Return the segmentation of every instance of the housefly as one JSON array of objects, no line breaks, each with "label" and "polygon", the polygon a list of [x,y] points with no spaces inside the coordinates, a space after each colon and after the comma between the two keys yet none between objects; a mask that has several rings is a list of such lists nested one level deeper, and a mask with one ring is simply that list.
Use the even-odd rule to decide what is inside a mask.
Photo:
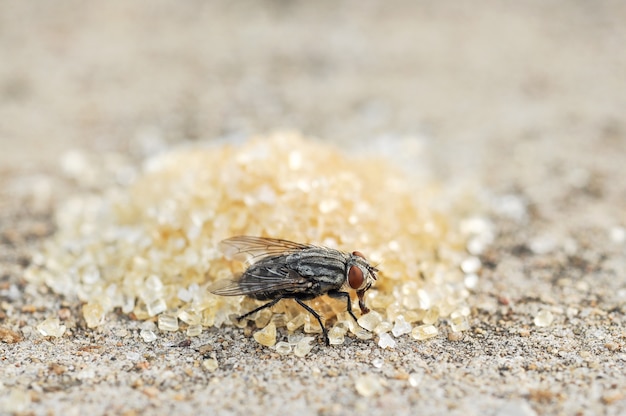
[{"label": "housefly", "polygon": [[369,313],[364,301],[364,295],[376,279],[377,269],[369,263],[359,251],[347,253],[335,249],[271,238],[247,236],[237,236],[221,241],[220,248],[226,256],[246,263],[248,267],[238,279],[219,281],[209,289],[213,294],[225,296],[245,295],[255,299],[270,301],[263,305],[239,317],[241,320],[261,310],[271,307],[283,299],[293,299],[308,312],[316,318],[321,327],[326,344],[329,345],[328,334],[319,314],[304,302],[326,294],[333,298],[345,299],[348,312],[356,322],[357,319],[352,310],[350,295],[347,290],[355,290],[358,297],[361,314]]}]

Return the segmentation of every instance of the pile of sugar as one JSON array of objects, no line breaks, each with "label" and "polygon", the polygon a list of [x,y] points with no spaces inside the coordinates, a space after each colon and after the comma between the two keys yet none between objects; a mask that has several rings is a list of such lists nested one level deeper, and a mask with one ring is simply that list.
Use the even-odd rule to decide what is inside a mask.
[{"label": "pile of sugar", "polygon": [[[466,217],[475,208],[465,194],[444,192],[434,182],[395,168],[392,160],[374,156],[350,156],[329,145],[305,139],[293,132],[251,139],[240,145],[222,144],[182,148],[151,158],[131,185],[75,198],[57,210],[58,232],[45,246],[26,275],[32,282],[43,282],[60,294],[77,297],[84,302],[83,315],[89,328],[104,324],[107,313],[116,308],[146,322],[141,334],[147,342],[156,338],[156,326],[163,331],[185,330],[189,336],[199,335],[204,327],[237,324],[233,317],[251,310],[259,303],[243,297],[217,297],[205,289],[212,281],[232,278],[244,265],[225,259],[217,248],[220,240],[237,235],[267,236],[332,247],[347,251],[359,250],[381,269],[377,283],[365,298],[372,312],[358,319],[364,331],[345,312],[345,302],[322,297],[308,303],[324,317],[333,344],[342,344],[348,332],[365,339],[376,336],[381,347],[394,347],[394,337],[410,334],[418,340],[436,336],[439,320],[446,319],[453,331],[466,330],[469,311],[466,300],[481,268],[477,256],[493,238],[489,221],[480,217]],[[259,329],[271,324],[277,328],[286,328],[295,346],[303,332],[321,332],[318,323],[289,299],[251,317]],[[273,331],[254,337],[267,346],[277,341]]]}]

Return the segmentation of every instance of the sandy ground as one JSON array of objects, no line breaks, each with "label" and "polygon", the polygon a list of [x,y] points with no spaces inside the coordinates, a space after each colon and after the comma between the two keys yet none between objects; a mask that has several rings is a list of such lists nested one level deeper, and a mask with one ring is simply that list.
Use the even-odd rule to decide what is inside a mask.
[{"label": "sandy ground", "polygon": [[[440,2],[221,2],[111,1],[99,7],[76,1],[30,2],[1,0],[0,5],[0,323],[0,413],[37,414],[263,414],[280,409],[287,414],[484,414],[507,415],[560,414],[626,414],[626,209],[626,128],[623,115],[626,104],[626,8],[623,2]],[[176,143],[222,137],[240,138],[286,126],[354,150],[378,138],[419,137],[425,144],[427,169],[451,186],[468,177],[497,195],[511,195],[527,209],[521,218],[506,210],[494,217],[499,231],[495,244],[482,258],[486,266],[472,298],[472,329],[458,339],[443,334],[424,343],[401,337],[394,350],[382,350],[373,343],[357,342],[334,348],[316,347],[308,358],[283,357],[262,348],[239,328],[211,329],[187,343],[183,333],[165,335],[148,345],[135,336],[139,324],[113,314],[102,328],[86,330],[78,304],[27,284],[22,276],[40,242],[54,231],[53,214],[57,202],[86,188],[64,177],[59,160],[70,149],[121,153],[137,160]],[[55,339],[43,338],[33,329],[43,318],[60,312],[73,335]],[[382,389],[370,397],[359,396],[354,383],[366,377],[382,380]],[[551,310],[555,321],[544,329],[532,323],[539,310]],[[206,357],[216,357],[221,366],[213,373],[200,365]],[[381,369],[371,363],[376,357],[384,359]]]}]

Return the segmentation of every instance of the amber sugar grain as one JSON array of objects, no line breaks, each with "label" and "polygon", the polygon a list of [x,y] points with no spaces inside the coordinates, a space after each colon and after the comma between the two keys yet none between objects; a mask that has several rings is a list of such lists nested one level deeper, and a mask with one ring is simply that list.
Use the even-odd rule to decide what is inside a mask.
[{"label": "amber sugar grain", "polygon": [[[173,150],[148,160],[131,186],[110,188],[98,193],[73,198],[57,210],[58,232],[44,247],[26,276],[33,282],[43,282],[60,294],[76,297],[85,303],[82,312],[89,327],[106,324],[106,315],[116,307],[143,320],[158,316],[159,330],[187,330],[191,325],[196,335],[201,327],[235,324],[230,316],[245,313],[260,304],[244,297],[218,297],[205,290],[215,280],[233,278],[245,266],[224,258],[217,248],[220,240],[237,235],[267,236],[327,246],[347,251],[359,250],[381,269],[375,287],[366,295],[366,303],[376,314],[376,327],[394,329],[393,336],[408,334],[417,325],[435,323],[466,307],[468,273],[475,279],[480,266],[465,250],[469,241],[489,241],[491,223],[482,217],[465,218],[476,208],[464,193],[442,192],[438,184],[394,167],[394,160],[373,156],[352,156],[322,142],[306,139],[292,132],[253,138],[240,145],[218,144]],[[284,330],[316,332],[300,306],[289,300],[278,303],[270,314],[249,317],[261,325],[271,324]],[[308,303],[323,315],[327,325],[342,325],[355,334],[359,329],[345,312],[345,302],[322,297]]]}]

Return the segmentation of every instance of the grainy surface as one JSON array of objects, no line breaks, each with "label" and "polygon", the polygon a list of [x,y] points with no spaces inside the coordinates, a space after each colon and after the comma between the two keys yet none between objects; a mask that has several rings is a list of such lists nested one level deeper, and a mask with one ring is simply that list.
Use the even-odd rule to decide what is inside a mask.
[{"label": "grainy surface", "polygon": [[[626,53],[626,9],[623,2],[497,2],[440,4],[436,2],[247,2],[109,2],[95,6],[76,1],[43,2],[0,1],[0,352],[0,413],[70,414],[188,414],[212,411],[224,414],[264,414],[280,408],[286,413],[361,414],[626,414],[626,244],[622,233],[626,223],[626,128],[624,124]],[[497,194],[511,194],[526,204],[526,217],[509,219],[510,209],[497,216],[498,239],[482,260],[486,266],[473,297],[472,330],[450,340],[445,333],[424,343],[401,337],[395,350],[381,350],[373,343],[354,341],[340,347],[316,346],[306,359],[281,356],[259,346],[248,333],[236,328],[210,329],[187,344],[183,333],[160,336],[157,342],[146,345],[137,334],[140,324],[112,314],[101,329],[86,330],[77,305],[24,282],[23,273],[39,243],[54,230],[54,206],[69,195],[90,190],[88,183],[73,184],[63,173],[58,160],[70,148],[122,153],[140,159],[176,142],[226,136],[235,138],[286,126],[355,148],[377,137],[422,136],[430,169],[453,187],[459,178],[472,177]],[[59,339],[43,339],[33,327],[52,314],[59,314],[73,334]],[[378,393],[364,399],[357,392],[355,381],[372,376],[383,383]],[[532,323],[539,310],[551,310],[555,321],[546,328]],[[202,366],[204,358],[216,357],[220,365],[213,374]],[[380,370],[371,364],[378,356],[385,360]]]}]

